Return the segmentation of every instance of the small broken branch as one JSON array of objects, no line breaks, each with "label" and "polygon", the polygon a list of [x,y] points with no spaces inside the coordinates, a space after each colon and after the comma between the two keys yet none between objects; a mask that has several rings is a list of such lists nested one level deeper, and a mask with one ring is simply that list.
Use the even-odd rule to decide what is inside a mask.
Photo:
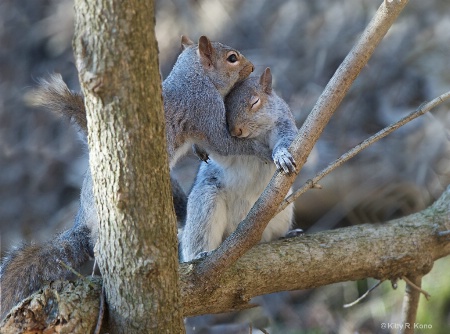
[{"label": "small broken branch", "polygon": [[346,304],[343,305],[344,308],[349,308],[357,304],[368,296],[368,294],[380,285],[383,281],[380,280],[373,286],[369,289],[362,295],[354,301],[352,303]]},{"label": "small broken branch", "polygon": [[450,98],[450,91],[441,95],[429,102],[421,105],[418,109],[396,122],[381,130],[374,135],[365,140],[347,152],[331,163],[324,169],[318,173],[313,178],[306,181],[302,187],[297,190],[283,201],[278,209],[277,213],[285,209],[288,205],[292,203],[299,197],[308,190],[312,188],[316,188],[318,182],[332,171],[340,166],[371,145],[404,125],[428,112],[446,100]]},{"label": "small broken branch", "polygon": [[402,278],[411,288],[415,289],[424,295],[427,300],[428,300],[432,297],[431,296],[428,292],[424,290],[418,285],[414,283],[409,279],[406,277],[402,277]]}]

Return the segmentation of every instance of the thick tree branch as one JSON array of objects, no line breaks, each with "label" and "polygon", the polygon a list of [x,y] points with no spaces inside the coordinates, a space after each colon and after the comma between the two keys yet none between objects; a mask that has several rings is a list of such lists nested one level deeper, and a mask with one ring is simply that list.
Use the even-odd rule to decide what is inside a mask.
[{"label": "thick tree branch", "polygon": [[381,130],[374,135],[368,138],[347,152],[331,163],[324,169],[318,173],[313,178],[306,181],[304,185],[297,190],[283,201],[278,209],[277,213],[283,210],[309,189],[316,187],[318,182],[332,171],[340,166],[371,145],[404,125],[428,112],[446,100],[450,98],[450,92],[446,92],[429,102],[422,105],[418,109],[396,122]]},{"label": "thick tree branch", "polygon": [[[382,39],[407,3],[407,0],[400,0],[389,2],[383,2],[373,18],[353,48],[333,76],[300,130],[298,135],[291,146],[291,151],[297,163],[298,171],[302,168],[314,145],[333,114],[345,96],[351,85],[367,62]],[[214,252],[197,266],[190,274],[202,277],[201,282],[214,281],[218,275],[232,264],[248,250],[259,242],[266,226],[277,210],[281,202],[285,197],[296,176],[295,174],[286,176],[276,173],[261,197],[255,204],[245,220],[240,224],[235,232]]]},{"label": "thick tree branch", "polygon": [[100,304],[100,296],[102,288],[102,279],[98,278],[83,278],[79,279],[75,282],[63,281],[57,281],[50,284],[31,296],[23,300],[20,304],[13,308],[0,325],[0,333],[5,334],[30,333],[62,333],[81,334],[92,333],[97,323]]},{"label": "thick tree branch", "polygon": [[450,254],[450,239],[439,236],[437,232],[450,229],[450,186],[439,200],[426,210],[409,216],[386,223],[374,225],[368,224],[317,233],[270,243],[260,244],[254,247],[206,287],[191,274],[201,265],[200,261],[180,265],[182,295],[185,317],[209,313],[217,313],[249,307],[250,299],[256,296],[281,291],[313,288],[329,284],[372,277],[381,280],[387,280],[395,278],[422,276],[430,271],[434,261]]},{"label": "thick tree branch", "polygon": [[[371,277],[381,280],[387,280],[395,278],[422,276],[429,272],[436,260],[450,254],[450,239],[446,236],[439,236],[439,232],[450,230],[450,186],[439,200],[426,210],[406,217],[382,224],[372,225],[368,224],[317,233],[270,243],[260,244],[253,248],[229,268],[215,281],[206,286],[192,275],[201,262],[184,263],[180,265],[180,282],[182,291],[183,315],[190,316],[251,308],[250,299],[256,296],[281,291],[313,288],[333,283],[356,280]],[[49,311],[54,319],[63,319],[60,314],[67,309],[61,301],[49,308],[41,301],[38,310],[33,309],[37,303],[30,303],[31,298],[39,298],[37,293],[12,310],[0,327],[0,333],[15,333],[19,327],[23,329],[32,329],[26,319],[26,315],[35,319],[41,319],[40,326],[54,326],[47,320]],[[85,279],[77,281],[77,285],[82,284],[89,290],[95,293],[94,304],[98,308],[101,289],[100,281],[96,282],[97,289],[92,289]],[[87,319],[83,316],[78,319],[85,326],[95,327],[97,320],[97,310],[92,318]],[[71,308],[80,308],[87,303],[78,296],[77,303]],[[14,319],[21,314],[25,314],[24,320],[20,324]],[[73,319],[69,326],[80,326]],[[64,330],[64,325],[58,329]]]}]

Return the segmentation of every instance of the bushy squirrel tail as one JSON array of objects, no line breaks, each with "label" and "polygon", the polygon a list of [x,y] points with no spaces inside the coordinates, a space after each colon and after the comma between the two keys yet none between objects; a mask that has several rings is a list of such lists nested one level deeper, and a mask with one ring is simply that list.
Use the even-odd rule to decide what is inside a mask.
[{"label": "bushy squirrel tail", "polygon": [[[87,135],[87,122],[86,113],[83,96],[79,93],[70,90],[59,73],[54,73],[48,78],[40,78],[38,87],[33,91],[31,99],[33,106],[41,107],[50,111],[55,114],[67,117],[78,127],[82,134]],[[174,205],[177,217],[180,222],[184,223],[186,215],[186,210],[187,196],[177,181],[171,177],[172,193],[174,200]]]},{"label": "bushy squirrel tail", "polygon": [[86,113],[83,96],[79,93],[70,90],[63,80],[61,75],[57,73],[53,73],[48,79],[40,78],[38,82],[39,86],[32,93],[31,101],[34,106],[45,108],[58,115],[66,116],[70,119],[87,135],[87,126]]},{"label": "bushy squirrel tail", "polygon": [[92,247],[89,243],[90,237],[90,231],[88,227],[84,225],[76,225],[75,227],[59,235],[55,238],[45,243],[37,244],[25,244],[12,250],[2,261],[0,269],[0,285],[1,289],[0,298],[1,303],[0,320],[20,301],[41,288],[47,283],[51,281],[63,279],[68,279],[73,275],[70,268],[78,269],[78,267],[89,259]]}]

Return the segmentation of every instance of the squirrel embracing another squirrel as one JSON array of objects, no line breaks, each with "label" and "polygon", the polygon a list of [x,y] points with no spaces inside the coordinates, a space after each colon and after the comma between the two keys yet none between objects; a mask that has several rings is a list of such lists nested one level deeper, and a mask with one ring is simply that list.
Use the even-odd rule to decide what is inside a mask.
[{"label": "squirrel embracing another squirrel", "polygon": [[217,42],[210,42],[206,36],[200,37],[198,44],[194,44],[189,38],[182,36],[182,51],[169,75],[163,82],[163,94],[169,162],[171,168],[175,165],[179,158],[191,149],[192,144],[196,144],[196,153],[201,155],[204,160],[206,152],[214,152],[223,156],[244,154],[249,155],[256,155],[267,162],[271,161],[270,151],[258,141],[244,140],[231,136],[228,130],[226,122],[224,99],[235,84],[247,78],[254,69],[253,64],[235,49]]},{"label": "squirrel embracing another squirrel", "polygon": [[[192,144],[197,144],[200,148],[226,156],[232,154],[255,154],[267,161],[271,160],[270,151],[258,142],[232,137],[227,129],[224,101],[224,97],[236,83],[246,78],[253,70],[253,64],[244,57],[239,51],[218,42],[212,42],[205,36],[200,37],[198,44],[194,44],[189,38],[182,36],[182,51],[169,75],[163,83],[163,94],[170,168],[172,168],[180,157],[187,152]],[[13,250],[3,259],[0,270],[1,298],[1,319],[5,316],[7,311],[18,302],[43,286],[47,282],[59,279],[67,279],[73,275],[67,267],[77,268],[93,256],[93,247],[97,239],[98,221],[92,189],[92,178],[88,169],[81,191],[80,206],[73,227],[47,243],[22,245]],[[61,78],[54,77],[48,81],[43,81],[37,94],[41,94],[38,104],[71,117],[82,130],[86,130],[86,115],[82,96],[69,90]],[[186,202],[181,193],[180,203]]]},{"label": "squirrel embracing another squirrel", "polygon": [[[257,141],[271,150],[275,164],[267,164],[254,155],[245,155],[223,156],[214,152],[210,153],[211,161],[201,165],[194,185],[188,198],[186,223],[181,237],[181,260],[186,262],[202,256],[218,247],[226,237],[232,233],[246,216],[269,182],[277,169],[289,174],[295,170],[295,162],[288,150],[298,131],[292,114],[287,104],[272,89],[272,76],[268,67],[260,78],[252,77],[238,84],[226,97],[225,101],[227,121],[230,132],[233,136],[247,140]],[[284,237],[291,228],[293,219],[293,205],[290,205],[271,219],[263,233],[261,241],[271,241]]]}]

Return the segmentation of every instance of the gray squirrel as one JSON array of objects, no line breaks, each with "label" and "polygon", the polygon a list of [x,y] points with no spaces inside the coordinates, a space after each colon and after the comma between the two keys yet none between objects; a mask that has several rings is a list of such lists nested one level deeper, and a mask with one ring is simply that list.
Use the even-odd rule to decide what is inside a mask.
[{"label": "gray squirrel", "polygon": [[[275,164],[267,164],[256,156],[246,155],[224,156],[211,151],[211,161],[201,165],[193,187],[188,198],[186,223],[181,238],[181,259],[185,262],[201,257],[218,247],[226,237],[230,235],[245,217],[273,176],[277,168],[286,174],[295,171],[295,162],[288,149],[298,131],[292,114],[287,104],[272,89],[272,76],[268,67],[260,77],[251,77],[236,85],[225,99],[228,125],[231,135],[248,140],[255,140],[271,149]],[[261,241],[267,242],[285,236],[291,228],[293,219],[293,204],[272,218],[263,233]]]},{"label": "gray squirrel", "polygon": [[211,42],[205,35],[199,38],[198,44],[194,44],[188,37],[182,36],[182,43],[183,51],[179,56],[175,65],[168,77],[163,81],[163,96],[166,121],[166,130],[170,168],[174,166],[181,156],[188,152],[192,145],[196,144],[196,153],[205,159],[206,152],[214,152],[223,156],[234,155],[256,155],[265,161],[271,161],[270,150],[258,141],[246,140],[231,136],[227,128],[224,98],[235,84],[247,78],[253,70],[253,64],[235,49],[217,42]]},{"label": "gray squirrel", "polygon": [[[225,114],[224,97],[236,83],[245,79],[253,70],[253,65],[239,51],[220,43],[211,41],[205,36],[200,37],[198,44],[194,44],[189,38],[182,36],[183,50],[169,75],[163,83],[163,94],[170,168],[174,166],[180,157],[187,152],[192,144],[196,144],[199,152],[206,156],[204,149],[224,155],[239,154],[254,154],[267,161],[271,160],[270,151],[258,142],[232,137],[227,129]],[[7,311],[18,302],[51,281],[70,278],[72,274],[66,267],[77,268],[93,256],[93,248],[97,239],[98,222],[92,186],[91,174],[88,169],[81,189],[80,206],[72,228],[57,236],[49,242],[38,244],[24,244],[10,251],[2,261],[0,269],[1,301],[1,310],[0,319],[4,317]],[[53,111],[70,117],[85,135],[87,121],[82,95],[70,91],[60,77],[54,76],[50,80],[41,82],[40,99],[37,103]],[[180,206],[185,205],[186,200],[180,192]],[[178,185],[173,183],[173,190],[177,191]]]}]

